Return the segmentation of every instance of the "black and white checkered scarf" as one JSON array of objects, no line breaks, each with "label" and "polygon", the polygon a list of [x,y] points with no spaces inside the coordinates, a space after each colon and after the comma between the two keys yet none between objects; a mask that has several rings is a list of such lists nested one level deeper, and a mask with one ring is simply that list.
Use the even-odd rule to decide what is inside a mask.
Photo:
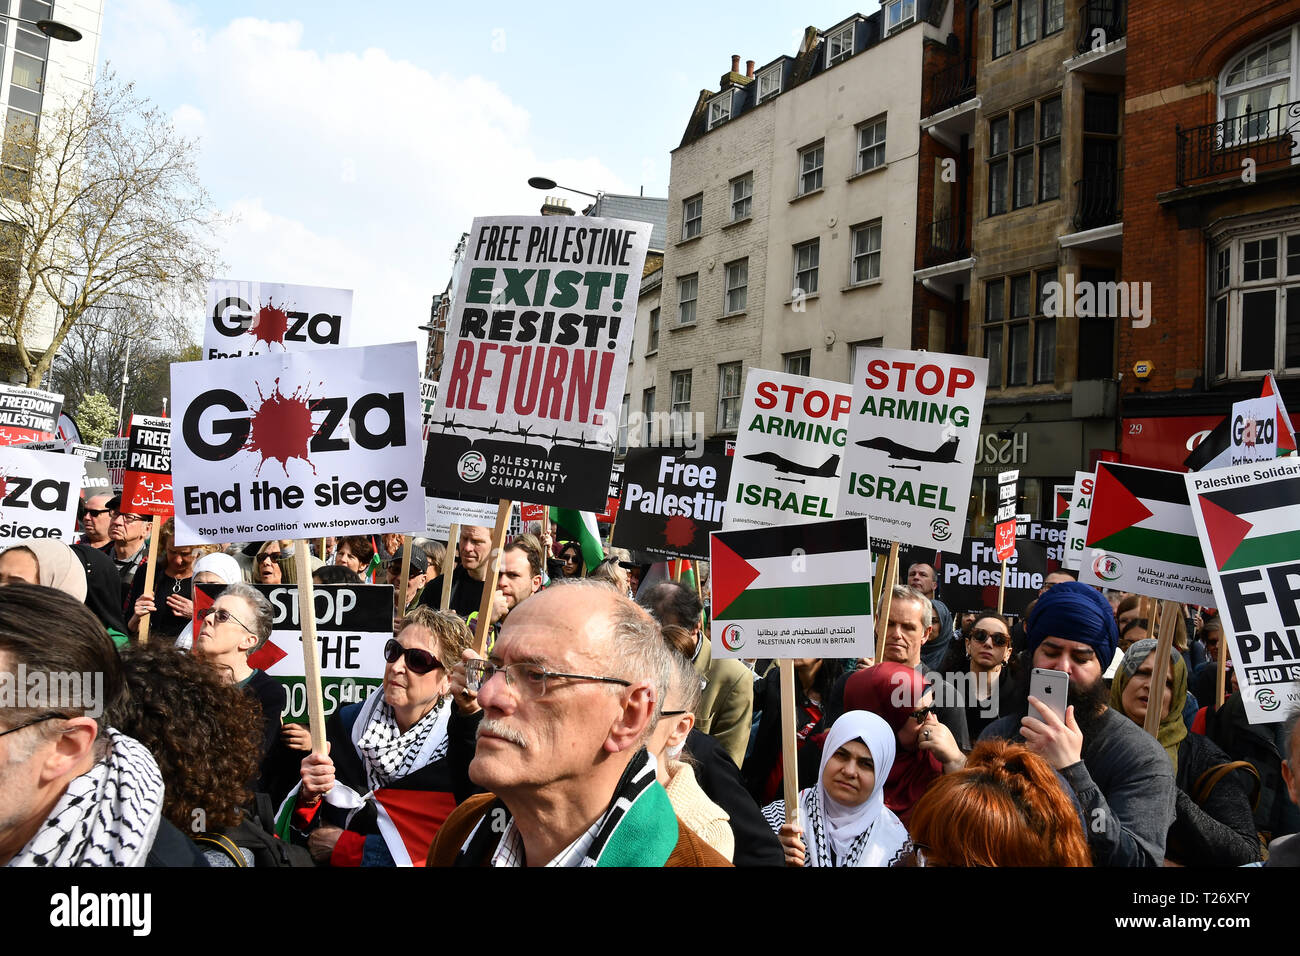
[{"label": "black and white checkered scarf", "polygon": [[446,753],[449,742],[447,731],[450,712],[449,698],[443,698],[423,717],[404,733],[399,731],[392,707],[387,703],[381,685],[365,702],[354,726],[353,737],[356,748],[363,761],[371,791],[382,788],[439,759]]}]

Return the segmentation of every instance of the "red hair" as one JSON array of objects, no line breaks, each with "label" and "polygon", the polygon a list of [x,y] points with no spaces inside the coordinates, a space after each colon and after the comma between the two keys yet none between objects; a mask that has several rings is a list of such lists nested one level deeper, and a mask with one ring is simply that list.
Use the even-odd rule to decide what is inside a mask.
[{"label": "red hair", "polygon": [[1082,825],[1075,809],[1048,763],[1025,747],[998,739],[980,742],[968,757],[966,768],[934,783],[914,808],[909,824],[913,842],[923,848],[926,866],[1091,866],[1091,859]]}]

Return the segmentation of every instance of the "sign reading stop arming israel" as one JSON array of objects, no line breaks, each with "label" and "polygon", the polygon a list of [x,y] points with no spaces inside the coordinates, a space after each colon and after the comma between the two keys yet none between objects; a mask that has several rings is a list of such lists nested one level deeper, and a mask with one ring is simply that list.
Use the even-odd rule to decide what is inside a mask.
[{"label": "sign reading stop arming israel", "polygon": [[1213,584],[1215,600],[1229,645],[1232,663],[1250,723],[1275,723],[1283,720],[1300,707],[1300,460],[1283,459],[1270,463],[1253,463],[1183,475]]},{"label": "sign reading stop arming israel", "polygon": [[874,656],[871,579],[872,559],[867,519],[853,519],[714,533],[711,537],[711,583],[714,616],[711,627],[713,655],[730,658],[813,658]]}]

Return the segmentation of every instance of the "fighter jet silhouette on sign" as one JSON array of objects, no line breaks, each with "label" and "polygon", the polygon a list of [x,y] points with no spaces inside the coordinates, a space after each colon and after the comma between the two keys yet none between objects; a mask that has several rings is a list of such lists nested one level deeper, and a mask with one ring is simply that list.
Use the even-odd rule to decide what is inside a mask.
[{"label": "fighter jet silhouette on sign", "polygon": [[944,442],[932,453],[894,442],[889,438],[880,437],[856,442],[857,445],[888,453],[890,459],[924,462],[951,463],[957,460],[956,455],[959,441],[955,436]]},{"label": "fighter jet silhouette on sign", "polygon": [[744,456],[746,460],[750,460],[771,465],[778,471],[778,479],[804,483],[803,479],[785,478],[781,476],[791,473],[813,477],[836,477],[839,460],[839,455],[831,455],[820,467],[813,467],[789,460],[775,452],[765,452],[756,454]]}]

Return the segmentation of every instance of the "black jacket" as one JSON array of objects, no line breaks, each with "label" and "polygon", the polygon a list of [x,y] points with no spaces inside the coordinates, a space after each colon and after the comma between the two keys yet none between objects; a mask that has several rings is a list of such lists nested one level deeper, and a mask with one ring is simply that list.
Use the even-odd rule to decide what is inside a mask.
[{"label": "black jacket", "polygon": [[208,863],[202,852],[194,842],[165,818],[162,818],[153,844],[147,856],[145,866],[150,867],[209,867]]},{"label": "black jacket", "polygon": [[1199,734],[1189,733],[1179,746],[1177,774],[1176,816],[1166,842],[1166,857],[1185,866],[1238,866],[1260,860],[1260,847],[1249,797],[1242,783],[1248,779],[1244,772],[1238,771],[1223,778],[1199,807],[1191,796],[1201,775],[1217,765],[1229,762],[1230,758],[1214,742]]},{"label": "black jacket", "polygon": [[693,729],[687,737],[685,751],[696,761],[695,772],[696,780],[706,795],[729,815],[734,838],[733,865],[738,866],[784,866],[784,853],[780,843],[747,790],[740,771],[725,748],[714,738]]},{"label": "black jacket", "polygon": [[[457,565],[451,577],[450,609],[463,619],[467,618],[480,607],[484,582],[471,578],[461,566]],[[442,589],[446,581],[446,576],[442,575],[424,587],[418,602],[437,611],[441,606]]]}]

